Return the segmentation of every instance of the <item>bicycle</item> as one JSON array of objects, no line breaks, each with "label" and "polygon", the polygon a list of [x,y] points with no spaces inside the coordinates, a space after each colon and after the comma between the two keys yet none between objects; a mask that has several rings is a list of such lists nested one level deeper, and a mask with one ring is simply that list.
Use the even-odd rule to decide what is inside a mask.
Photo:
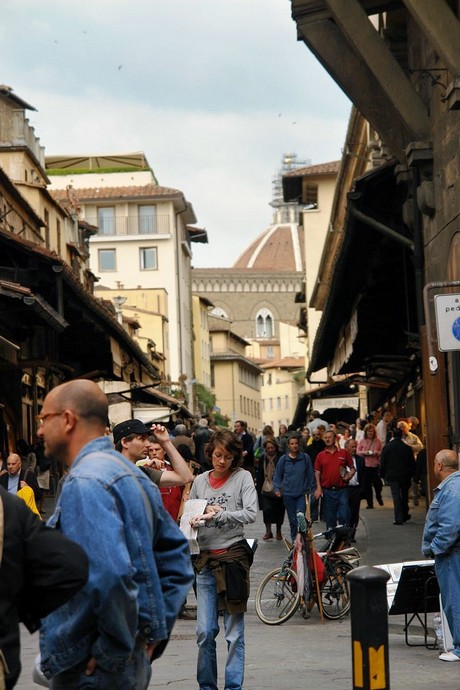
[{"label": "bicycle", "polygon": [[[284,560],[281,567],[275,569],[268,573],[259,585],[255,599],[255,609],[260,620],[268,625],[279,625],[290,619],[300,607],[303,618],[308,619],[315,603],[326,618],[334,620],[343,617],[350,609],[350,595],[347,574],[355,567],[359,565],[360,553],[355,547],[347,547],[348,529],[341,526],[336,527],[310,537],[307,543],[307,532],[311,529],[311,524],[302,513],[297,513],[298,531],[294,544],[288,546],[289,554]],[[315,553],[308,542],[322,537],[327,539],[324,551]]]}]

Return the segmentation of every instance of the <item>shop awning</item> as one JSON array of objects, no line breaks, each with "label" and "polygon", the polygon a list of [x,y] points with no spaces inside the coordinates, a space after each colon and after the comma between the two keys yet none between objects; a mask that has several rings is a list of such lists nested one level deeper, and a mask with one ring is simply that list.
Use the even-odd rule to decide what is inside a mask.
[{"label": "shop awning", "polygon": [[[193,413],[177,399],[163,392],[152,386],[138,386],[109,395],[109,402],[111,399],[110,395],[119,396],[124,400],[139,404],[160,406],[165,407],[183,417],[193,418]],[[112,401],[116,401],[114,397]]]},{"label": "shop awning", "polygon": [[406,378],[418,366],[419,350],[415,301],[415,288],[413,256],[409,229],[402,222],[402,194],[396,183],[394,161],[371,171],[356,181],[354,191],[349,194],[344,236],[340,252],[334,268],[330,292],[316,336],[307,377],[327,366],[329,375],[348,374],[363,371],[365,383],[380,382],[390,386]]}]

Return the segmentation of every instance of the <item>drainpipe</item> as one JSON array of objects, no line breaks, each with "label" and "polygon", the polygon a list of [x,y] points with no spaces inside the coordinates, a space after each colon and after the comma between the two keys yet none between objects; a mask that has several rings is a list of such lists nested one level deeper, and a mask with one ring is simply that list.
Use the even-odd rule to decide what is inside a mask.
[{"label": "drainpipe", "polygon": [[63,289],[62,278],[63,266],[57,264],[52,266],[52,269],[56,276],[57,304],[56,309],[60,316],[64,316],[64,302]]},{"label": "drainpipe", "polygon": [[415,274],[415,284],[416,308],[418,331],[420,331],[425,322],[424,315],[423,293],[424,291],[424,257],[423,248],[421,212],[418,206],[417,199],[417,190],[420,179],[420,172],[418,167],[414,166],[411,180],[412,184],[413,205],[414,215],[414,258],[413,258]]},{"label": "drainpipe", "polygon": [[179,238],[178,216],[186,212],[187,210],[187,205],[184,200],[185,208],[175,214],[175,249],[176,277],[176,291],[177,295],[176,299],[178,323],[179,347],[179,364],[180,370],[179,374],[184,374],[183,349],[182,324],[181,314],[180,289],[180,275],[179,252],[180,245]]}]

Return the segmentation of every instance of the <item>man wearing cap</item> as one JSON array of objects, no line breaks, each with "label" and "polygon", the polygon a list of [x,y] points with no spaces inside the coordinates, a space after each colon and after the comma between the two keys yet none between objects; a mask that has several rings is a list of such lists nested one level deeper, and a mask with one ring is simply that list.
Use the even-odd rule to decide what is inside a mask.
[{"label": "man wearing cap", "polygon": [[163,425],[155,424],[149,429],[144,423],[137,419],[131,419],[117,424],[113,430],[113,437],[116,450],[134,464],[148,456],[149,435],[153,435],[155,439],[162,447],[167,454],[172,467],[171,471],[165,472],[145,466],[140,467],[155,484],[162,487],[181,486],[193,481],[193,474],[184,460],[172,443],[167,430]]}]

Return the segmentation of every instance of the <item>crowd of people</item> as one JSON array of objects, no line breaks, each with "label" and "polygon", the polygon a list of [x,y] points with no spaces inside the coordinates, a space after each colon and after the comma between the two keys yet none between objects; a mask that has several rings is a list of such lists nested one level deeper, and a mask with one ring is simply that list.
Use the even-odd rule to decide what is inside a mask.
[{"label": "crowd of people", "polygon": [[349,526],[351,542],[355,540],[361,502],[365,501],[367,509],[374,509],[374,502],[383,507],[382,491],[384,483],[390,486],[394,508],[394,525],[400,525],[410,520],[409,497],[411,491],[414,505],[418,505],[420,495],[426,496],[426,452],[423,444],[414,431],[419,425],[417,418],[399,419],[386,410],[377,421],[372,414],[365,420],[357,419],[355,424],[331,423],[323,419],[318,411],[313,411],[307,424],[298,429],[281,424],[277,435],[271,426],[266,426],[254,441],[256,460],[256,484],[266,529],[263,540],[273,539],[272,525],[276,525],[276,538],[281,540],[284,512],[288,515],[291,537],[295,535],[297,510],[305,511],[305,495],[309,496],[312,520],[322,517],[328,528],[340,523]]},{"label": "crowd of people", "polygon": [[[40,626],[40,670],[53,690],[87,687],[146,689],[151,675],[150,662],[162,654],[177,616],[197,618],[197,679],[200,690],[218,690],[216,642],[222,612],[226,643],[225,688],[242,689],[245,663],[244,617],[249,593],[249,572],[254,554],[244,536],[244,526],[254,522],[260,508],[265,526],[263,541],[282,540],[284,519],[287,513],[290,540],[295,540],[298,511],[309,512],[312,520],[324,520],[327,529],[340,524],[349,527],[349,539],[355,542],[362,500],[368,509],[383,505],[382,484],[390,485],[396,526],[410,521],[409,491],[415,504],[426,491],[426,453],[417,433],[418,419],[394,419],[388,410],[378,419],[357,420],[352,426],[329,423],[315,410],[302,428],[265,426],[256,438],[244,420],[236,420],[233,429],[212,429],[204,416],[193,428],[181,422],[169,427],[132,418],[109,428],[107,398],[94,382],[81,380],[60,385],[48,394],[38,419],[38,440],[34,449],[22,439],[0,468],[0,512],[5,512],[4,529],[3,563],[0,572],[0,604],[5,613],[0,620],[0,649],[6,662],[6,689],[12,689],[20,675],[18,621],[23,620],[32,631]],[[42,584],[44,565],[32,557],[41,543],[45,554],[56,538],[53,590],[42,593],[40,607],[29,605],[25,579]],[[188,542],[178,527],[187,500],[202,501],[205,509],[191,518],[190,525],[195,531],[200,552],[191,562]],[[44,496],[49,488],[50,467],[63,467],[54,509],[46,527],[42,521]],[[433,515],[423,549],[437,557],[440,548],[433,537],[435,520]],[[451,475],[454,465],[452,457],[442,456],[438,463],[440,479]],[[197,612],[184,607],[192,583],[196,592]],[[22,540],[23,559],[14,561],[14,549]],[[460,657],[460,646],[454,649],[454,660]],[[450,604],[451,615],[456,616],[456,604]]]}]

